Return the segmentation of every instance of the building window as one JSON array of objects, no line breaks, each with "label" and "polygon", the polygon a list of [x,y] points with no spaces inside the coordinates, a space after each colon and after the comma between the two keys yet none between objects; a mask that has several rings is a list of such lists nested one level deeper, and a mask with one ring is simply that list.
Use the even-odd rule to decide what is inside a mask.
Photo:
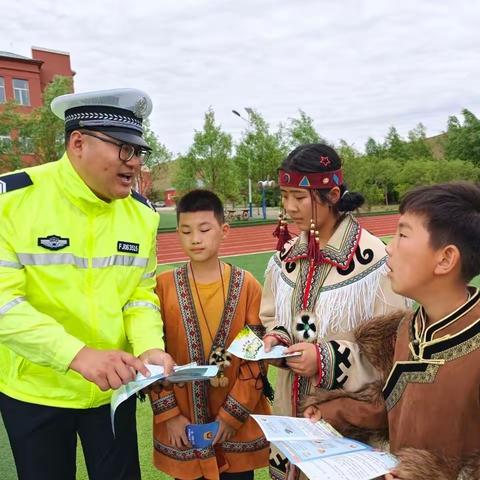
[{"label": "building window", "polygon": [[5,82],[3,77],[0,77],[0,103],[5,103],[6,99],[5,88]]},{"label": "building window", "polygon": [[10,136],[8,135],[4,135],[0,134],[0,152],[3,152],[8,151],[11,149],[12,145],[12,141]]},{"label": "building window", "polygon": [[13,79],[13,84],[14,96],[15,100],[18,104],[23,105],[30,106],[29,89],[28,81],[19,79]]},{"label": "building window", "polygon": [[34,150],[33,142],[32,138],[28,137],[19,137],[20,146],[20,150],[22,154],[33,154]]}]

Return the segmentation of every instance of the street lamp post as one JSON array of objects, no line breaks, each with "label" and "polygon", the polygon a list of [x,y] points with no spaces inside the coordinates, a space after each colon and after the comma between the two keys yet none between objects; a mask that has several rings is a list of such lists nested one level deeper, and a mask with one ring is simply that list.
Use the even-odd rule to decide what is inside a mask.
[{"label": "street lamp post", "polygon": [[266,213],[266,190],[267,188],[271,188],[275,186],[275,182],[272,180],[263,180],[265,181],[260,181],[259,180],[258,185],[262,190],[262,211],[264,221],[267,218]]},{"label": "street lamp post", "polygon": [[[250,158],[248,158],[248,206],[249,216],[251,219],[253,215],[252,198],[252,185],[250,167]],[[251,122],[245,118],[236,110],[232,110],[232,113],[239,117],[250,125],[251,125]]]}]

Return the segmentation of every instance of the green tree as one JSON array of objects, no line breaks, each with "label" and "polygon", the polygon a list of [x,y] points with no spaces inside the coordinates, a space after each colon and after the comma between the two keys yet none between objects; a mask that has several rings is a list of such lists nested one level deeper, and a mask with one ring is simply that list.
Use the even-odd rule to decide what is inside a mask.
[{"label": "green tree", "polygon": [[25,130],[26,117],[18,112],[18,106],[15,102],[9,101],[3,105],[3,109],[0,112],[0,173],[16,170],[21,167],[21,132]]},{"label": "green tree", "polygon": [[152,151],[146,163],[145,163],[147,167],[151,168],[156,165],[163,163],[173,161],[173,155],[164,144],[161,143],[156,135],[151,128],[149,120],[145,120],[143,123],[143,127],[144,131],[143,136],[146,142],[152,150]]},{"label": "green tree", "polygon": [[71,77],[55,76],[51,83],[44,89],[42,106],[34,109],[28,117],[23,129],[22,135],[31,139],[33,147],[33,152],[39,163],[44,163],[58,160],[63,153],[65,148],[64,133],[64,121],[53,114],[50,107],[52,100],[58,96],[73,92],[73,86]]},{"label": "green tree", "polygon": [[287,144],[290,149],[293,149],[302,144],[317,143],[327,143],[326,140],[321,137],[316,130],[313,123],[313,118],[307,115],[303,110],[299,110],[299,118],[289,118],[289,124],[286,130],[287,140]]},{"label": "green tree", "polygon": [[451,116],[448,121],[447,136],[445,142],[445,153],[447,159],[458,159],[473,162],[475,165],[480,166],[480,121],[473,113],[466,109],[461,112],[464,118],[463,126],[456,116]]},{"label": "green tree", "polygon": [[244,199],[247,199],[248,193],[248,179],[252,180],[254,202],[258,203],[260,199],[260,192],[256,187],[258,181],[270,179],[277,181],[277,171],[283,159],[288,154],[288,148],[282,137],[283,132],[281,126],[277,132],[271,132],[270,127],[261,114],[252,109],[248,109],[248,128],[243,132],[242,137],[236,148],[235,162],[238,168],[238,176],[240,183],[240,191]]},{"label": "green tree", "polygon": [[232,139],[230,135],[222,131],[221,126],[215,124],[215,112],[210,108],[205,114],[203,130],[195,132],[193,143],[186,155],[181,156],[177,159],[178,167],[174,180],[174,184],[180,194],[193,188],[201,187],[209,189],[215,192],[224,200],[234,201],[238,198],[237,179],[236,167],[232,158]]},{"label": "green tree", "polygon": [[409,157],[407,142],[404,141],[399,134],[396,128],[392,126],[389,130],[385,138],[383,147],[384,153],[384,158],[389,157],[395,161],[400,162],[406,161]]},{"label": "green tree", "polygon": [[378,143],[371,137],[369,137],[365,145],[365,151],[367,156],[372,157],[379,157],[383,155],[384,149],[382,145]]},{"label": "green tree", "polygon": [[415,159],[422,158],[426,159],[428,158],[433,159],[432,152],[426,141],[426,130],[425,126],[420,122],[416,127],[408,132],[408,142],[406,146],[408,153],[408,157]]}]

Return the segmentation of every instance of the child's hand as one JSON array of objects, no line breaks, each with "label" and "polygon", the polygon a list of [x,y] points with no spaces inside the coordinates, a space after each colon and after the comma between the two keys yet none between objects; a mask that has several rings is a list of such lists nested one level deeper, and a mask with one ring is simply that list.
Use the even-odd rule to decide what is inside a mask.
[{"label": "child's hand", "polygon": [[389,473],[385,475],[384,479],[387,480],[401,480],[400,477],[395,476],[393,473]]},{"label": "child's hand", "polygon": [[191,423],[186,417],[180,414],[170,419],[165,422],[167,430],[168,438],[169,443],[175,447],[179,449],[183,449],[191,446],[188,440],[185,428],[187,425]]},{"label": "child's hand", "polygon": [[236,430],[219,417],[217,415],[216,421],[220,422],[219,423],[219,428],[216,435],[214,440],[213,441],[213,445],[217,444],[218,443],[220,444],[230,439],[236,432]]},{"label": "child's hand", "polygon": [[318,370],[316,346],[313,344],[305,342],[301,342],[290,346],[285,352],[286,354],[290,353],[301,352],[301,356],[290,357],[286,359],[287,366],[295,373],[301,376],[307,377],[311,377],[317,374]]},{"label": "child's hand", "polygon": [[306,408],[303,414],[305,418],[309,418],[313,423],[319,421],[322,417],[321,411],[317,406],[313,405]]},{"label": "child's hand", "polygon": [[266,353],[270,352],[273,347],[281,344],[277,338],[275,336],[271,335],[266,335],[263,339],[264,347]]}]

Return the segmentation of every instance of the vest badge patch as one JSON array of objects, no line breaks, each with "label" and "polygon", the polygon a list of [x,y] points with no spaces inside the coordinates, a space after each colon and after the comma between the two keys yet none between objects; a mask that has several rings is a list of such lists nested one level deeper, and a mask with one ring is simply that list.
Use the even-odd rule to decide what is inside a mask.
[{"label": "vest badge patch", "polygon": [[64,248],[70,245],[70,241],[69,238],[63,238],[59,236],[55,235],[50,235],[46,237],[39,237],[37,240],[37,245],[50,250],[56,251]]}]

